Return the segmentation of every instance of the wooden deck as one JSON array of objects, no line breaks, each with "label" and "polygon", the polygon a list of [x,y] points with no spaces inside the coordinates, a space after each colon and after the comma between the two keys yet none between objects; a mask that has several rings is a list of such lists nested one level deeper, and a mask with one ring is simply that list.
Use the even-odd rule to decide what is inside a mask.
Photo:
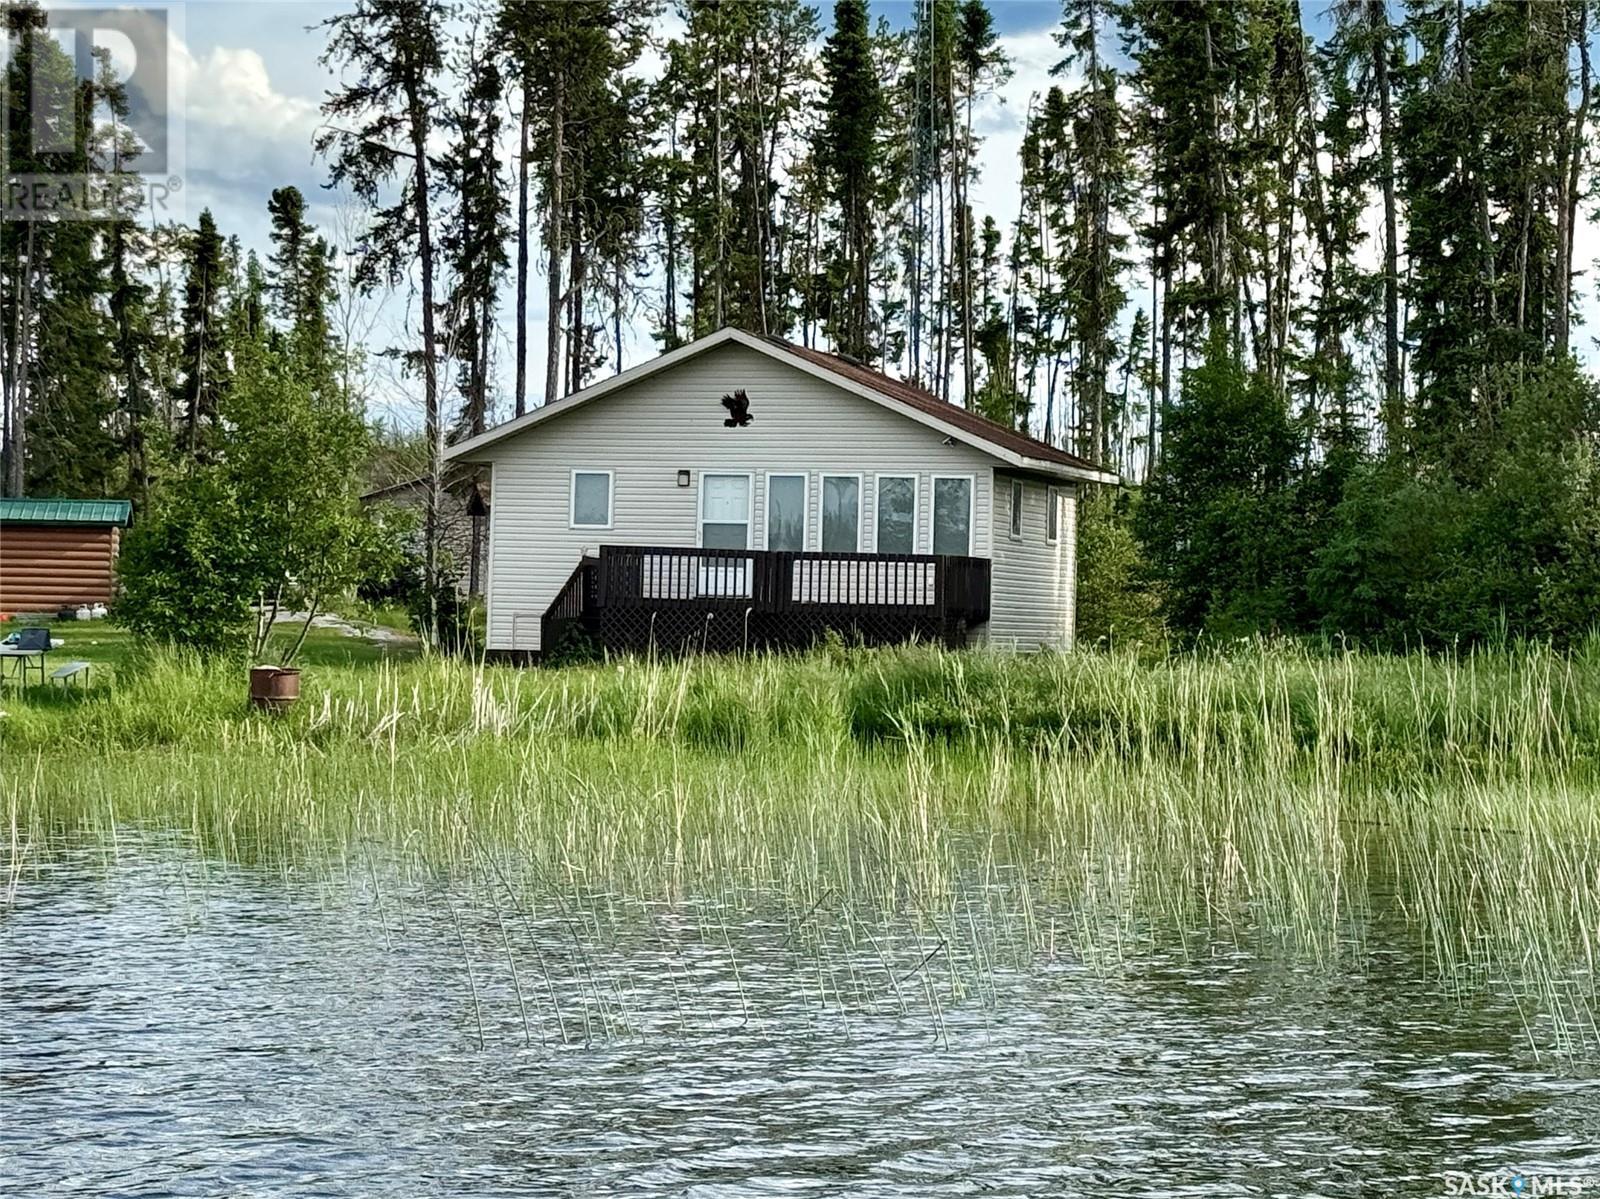
[{"label": "wooden deck", "polygon": [[853,642],[882,645],[917,639],[957,646],[965,644],[970,630],[989,620],[990,560],[974,557],[708,549],[654,546],[602,546],[597,557],[584,559],[542,619],[543,652],[556,652],[579,630],[596,646],[612,652],[723,652],[806,648],[833,632]]}]

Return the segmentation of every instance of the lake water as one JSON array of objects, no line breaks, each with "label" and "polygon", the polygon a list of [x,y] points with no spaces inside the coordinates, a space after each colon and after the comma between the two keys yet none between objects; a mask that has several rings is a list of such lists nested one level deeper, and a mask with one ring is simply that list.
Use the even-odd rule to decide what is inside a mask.
[{"label": "lake water", "polygon": [[1549,1026],[1489,982],[1463,1000],[1428,982],[1403,934],[1369,935],[1358,967],[1322,971],[1231,940],[1130,951],[1120,964],[1093,966],[1052,945],[1044,912],[1023,932],[981,896],[964,898],[966,936],[900,914],[841,910],[825,896],[807,911],[760,892],[643,902],[583,891],[522,907],[491,871],[450,879],[359,864],[310,871],[211,866],[183,850],[132,843],[113,860],[82,849],[28,867],[0,921],[0,1189],[5,1196],[450,1196],[1437,1195],[1461,1191],[1455,1172],[1531,1171],[1530,1183],[1600,1195],[1600,1070],[1589,1060],[1543,1052]]}]

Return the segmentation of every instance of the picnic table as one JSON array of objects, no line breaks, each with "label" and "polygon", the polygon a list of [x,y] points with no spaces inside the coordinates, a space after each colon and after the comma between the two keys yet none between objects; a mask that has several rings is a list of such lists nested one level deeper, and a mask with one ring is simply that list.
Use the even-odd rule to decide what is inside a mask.
[{"label": "picnic table", "polygon": [[7,676],[7,663],[14,660],[18,665],[8,673],[22,685],[26,685],[30,671],[36,671],[40,684],[44,683],[45,669],[45,656],[52,647],[48,628],[26,628],[17,631],[0,643],[0,682]]}]

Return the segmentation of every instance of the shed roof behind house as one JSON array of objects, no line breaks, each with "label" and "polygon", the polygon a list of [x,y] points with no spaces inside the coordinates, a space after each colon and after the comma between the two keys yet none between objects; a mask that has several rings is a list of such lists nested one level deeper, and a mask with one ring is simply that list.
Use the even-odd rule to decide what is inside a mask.
[{"label": "shed roof behind house", "polygon": [[131,502],[119,499],[77,499],[0,497],[0,522],[39,525],[76,525],[127,526],[131,513]]}]

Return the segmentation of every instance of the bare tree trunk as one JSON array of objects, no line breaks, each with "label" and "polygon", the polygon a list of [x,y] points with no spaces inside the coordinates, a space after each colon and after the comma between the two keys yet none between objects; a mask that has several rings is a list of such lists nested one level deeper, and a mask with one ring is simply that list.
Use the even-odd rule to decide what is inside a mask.
[{"label": "bare tree trunk", "polygon": [[551,116],[551,181],[546,235],[548,244],[547,299],[547,340],[545,402],[550,403],[559,398],[561,390],[562,325],[562,277],[563,225],[565,217],[564,140],[565,101],[564,72],[558,70]]},{"label": "bare tree trunk", "polygon": [[1384,394],[1383,423],[1388,444],[1395,448],[1403,444],[1405,424],[1404,400],[1401,390],[1397,206],[1395,154],[1392,103],[1392,88],[1389,71],[1390,33],[1386,0],[1368,0],[1369,32],[1372,48],[1372,71],[1379,107],[1379,151],[1384,213],[1383,276],[1385,338],[1384,343]]},{"label": "bare tree trunk", "polygon": [[[663,203],[663,252],[665,276],[664,327],[668,349],[674,348],[678,342],[677,299],[677,263],[678,259],[677,212],[678,198],[675,193]],[[677,115],[672,115],[669,128],[669,154],[672,161],[677,160]]]},{"label": "bare tree trunk", "polygon": [[14,337],[15,369],[12,382],[7,467],[7,489],[10,495],[21,497],[25,494],[27,429],[31,356],[29,345],[31,334],[33,287],[36,254],[35,225],[31,221],[27,227],[26,249],[27,259],[20,272],[21,287],[18,299],[17,325]]},{"label": "bare tree trunk", "polygon": [[528,229],[529,183],[529,136],[530,126],[528,82],[525,78],[522,89],[522,109],[519,122],[518,205],[515,317],[516,328],[514,416],[525,415],[527,380],[527,305],[529,262]]},{"label": "bare tree trunk", "polygon": [[716,11],[715,59],[713,69],[715,79],[714,130],[714,152],[716,260],[713,266],[715,321],[716,328],[721,329],[725,324],[725,266],[727,254],[725,226],[725,207],[723,165],[723,117],[721,11],[720,6]]},{"label": "bare tree trunk", "polygon": [[963,334],[964,382],[963,401],[967,407],[973,406],[975,389],[974,332],[971,269],[973,223],[968,201],[968,190],[972,153],[972,110],[975,81],[970,78],[967,82],[964,147],[962,173],[959,181],[961,194],[959,226],[961,254],[961,299],[963,318]]},{"label": "bare tree trunk", "polygon": [[444,434],[438,391],[434,297],[434,254],[431,226],[427,148],[428,119],[415,83],[407,86],[410,132],[415,173],[415,213],[417,225],[421,290],[425,408],[425,431],[428,444],[428,480],[424,506],[425,582],[428,592],[428,643],[438,641],[438,590],[440,583],[440,519],[442,503]]},{"label": "bare tree trunk", "polygon": [[[1491,219],[1487,185],[1481,170],[1473,172],[1473,181],[1476,194],[1481,244],[1479,254],[1487,297],[1490,325],[1498,324],[1498,283],[1493,228]],[[1455,9],[1457,62],[1459,79],[1469,96],[1473,94],[1473,88],[1464,22],[1464,0],[1456,0]]]},{"label": "bare tree trunk", "polygon": [[[1157,429],[1157,345],[1158,335],[1164,343],[1166,334],[1157,332],[1164,327],[1157,322],[1157,310],[1158,300],[1165,306],[1159,290],[1158,247],[1152,243],[1151,268],[1151,294],[1150,357],[1147,390],[1147,433],[1143,480],[1146,484],[1150,481],[1155,460]],[[1165,398],[1165,384],[1163,380],[1161,395]]]},{"label": "bare tree trunk", "polygon": [[570,244],[570,280],[568,290],[568,372],[567,389],[569,394],[581,389],[585,365],[583,360],[587,349],[587,333],[584,314],[584,296],[586,257],[583,246],[584,231],[580,211],[574,206],[571,215],[568,232]]},{"label": "bare tree trunk", "polygon": [[1588,40],[1588,5],[1578,5],[1578,25],[1576,38],[1581,64],[1579,101],[1571,128],[1565,175],[1560,184],[1558,222],[1555,347],[1559,355],[1569,351],[1574,246],[1585,139],[1584,130],[1593,90],[1591,52]]}]

